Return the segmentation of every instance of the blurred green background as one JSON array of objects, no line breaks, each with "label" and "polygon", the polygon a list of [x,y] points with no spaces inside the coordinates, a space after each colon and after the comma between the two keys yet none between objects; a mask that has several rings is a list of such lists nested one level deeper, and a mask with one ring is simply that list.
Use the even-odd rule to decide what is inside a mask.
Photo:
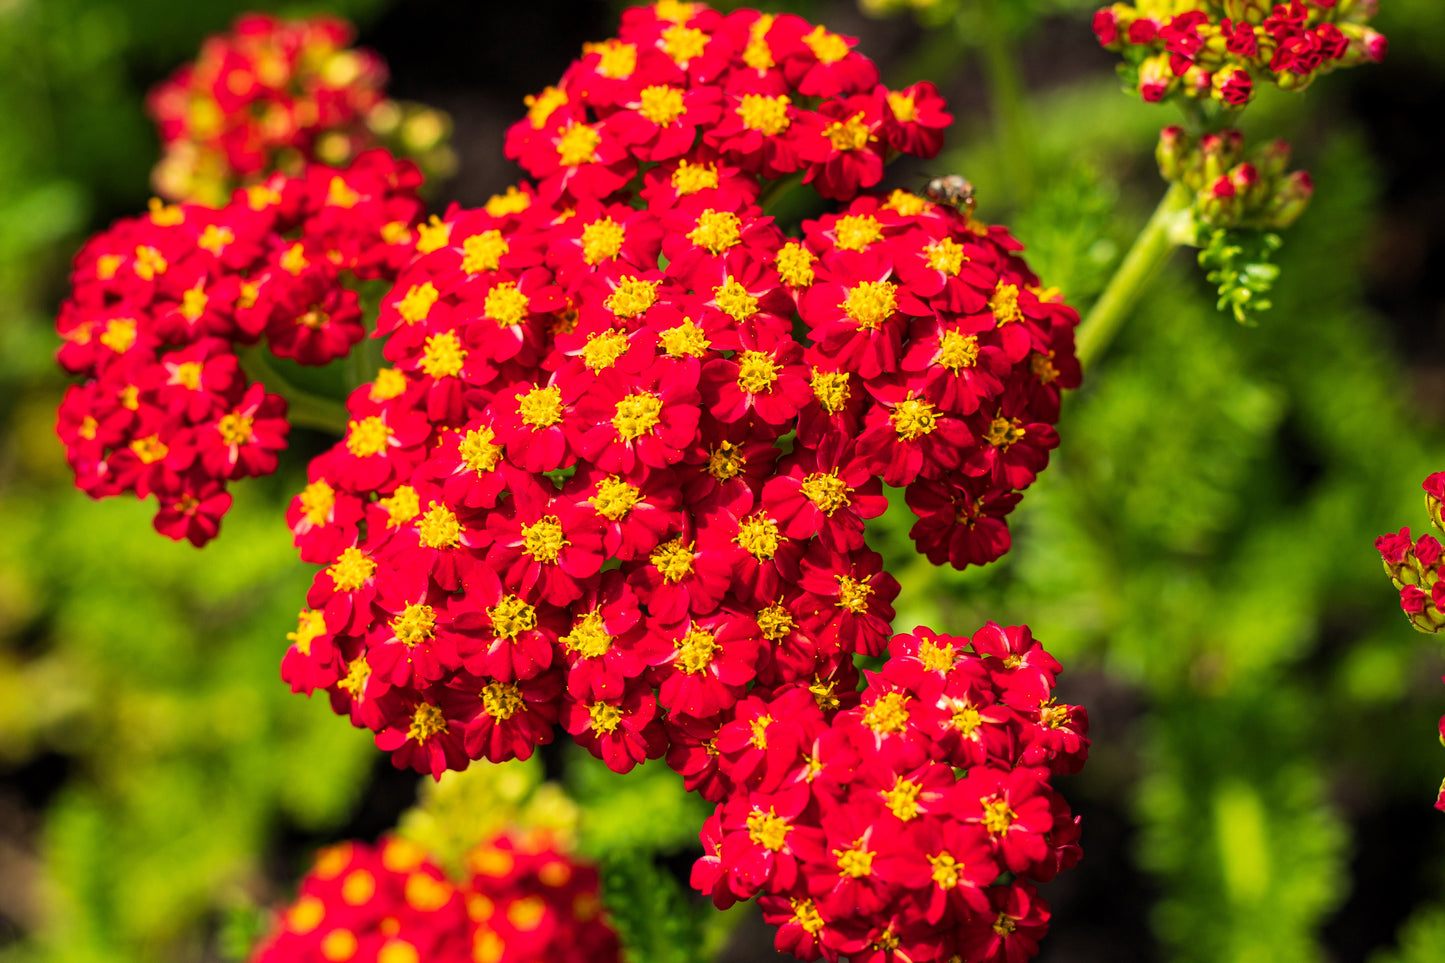
[{"label": "blurred green background", "polygon": [[[1311,211],[1287,234],[1274,310],[1253,330],[1220,315],[1189,254],[1180,252],[1066,408],[1056,457],[1014,517],[1015,550],[983,571],[937,572],[904,550],[905,519],[885,519],[872,534],[905,585],[897,624],[969,632],[985,619],[1028,623],[1066,666],[1064,697],[1091,709],[1094,758],[1062,788],[1085,818],[1084,863],[1044,890],[1057,915],[1041,961],[1354,961],[1428,963],[1445,959],[1445,817],[1430,809],[1445,763],[1433,733],[1445,704],[1440,647],[1405,624],[1370,544],[1379,532],[1424,524],[1418,482],[1445,459],[1445,185],[1439,117],[1445,116],[1445,9],[1435,0],[1384,0],[1378,24],[1393,40],[1386,65],[1327,77],[1302,96],[1265,96],[1244,115],[1247,131],[1289,135],[1320,188]],[[302,4],[136,0],[0,0],[0,736],[0,959],[68,962],[214,960],[238,951],[259,907],[282,898],[320,840],[381,832],[416,796],[416,779],[397,772],[323,703],[290,696],[276,669],[309,575],[292,554],[280,506],[303,482],[304,456],[327,440],[303,434],[280,476],[240,486],[221,538],[201,555],[151,533],[148,507],[131,501],[90,502],[73,490],[51,427],[63,380],[53,365],[52,317],[77,243],[115,217],[143,210],[157,145],[140,108],[143,92],[245,8],[352,15],[393,68],[392,94],[450,110],[463,166],[438,197],[476,204],[514,178],[499,145],[525,94],[556,78],[583,41],[612,33],[618,5],[544,0],[522,4],[365,0]],[[1063,0],[960,0],[873,20],[851,2],[794,2],[784,6],[857,36],[891,81],[936,80],[960,117],[944,158],[890,177],[912,188],[934,173],[963,172],[977,185],[983,218],[1011,223],[1038,272],[1083,308],[1097,295],[1162,191],[1150,156],[1157,130],[1177,115],[1125,96],[1086,25],[1092,4]],[[631,784],[574,764],[567,775],[597,850],[631,846],[671,853],[685,867],[693,813],[664,772]],[[652,812],[659,829],[640,838],[621,812]],[[727,950],[730,960],[763,959],[744,940]],[[612,878],[656,884],[638,868]]]}]

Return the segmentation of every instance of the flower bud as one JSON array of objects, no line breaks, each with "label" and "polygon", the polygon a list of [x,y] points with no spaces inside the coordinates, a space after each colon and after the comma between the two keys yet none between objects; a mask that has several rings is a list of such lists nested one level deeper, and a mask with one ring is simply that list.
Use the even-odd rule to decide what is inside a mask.
[{"label": "flower bud", "polygon": [[1143,61],[1139,67],[1139,93],[1144,101],[1153,103],[1162,101],[1174,88],[1176,81],[1169,66],[1167,54],[1158,54]]},{"label": "flower bud", "polygon": [[1415,545],[1413,550],[1415,558],[1422,571],[1435,568],[1440,559],[1442,551],[1441,545],[1433,536],[1423,534]]},{"label": "flower bud", "polygon": [[1252,79],[1248,71],[1240,68],[1225,68],[1214,75],[1212,86],[1214,95],[1224,104],[1236,110],[1245,106],[1251,98],[1253,89]]},{"label": "flower bud", "polygon": [[1162,177],[1167,181],[1173,182],[1180,179],[1184,171],[1185,162],[1193,146],[1192,140],[1184,129],[1178,126],[1169,126],[1162,130],[1156,150],[1156,157]]},{"label": "flower bud", "polygon": [[1258,169],[1262,180],[1272,181],[1284,175],[1288,169],[1292,150],[1290,144],[1280,137],[1256,151],[1253,162]]},{"label": "flower bud", "polygon": [[1314,191],[1312,180],[1308,172],[1303,170],[1294,172],[1280,182],[1266,212],[1265,219],[1269,226],[1276,228],[1286,228],[1293,224],[1308,206]]},{"label": "flower bud", "polygon": [[[1417,616],[1424,613],[1429,599],[1418,586],[1406,585],[1400,591],[1400,600],[1402,609],[1410,616]],[[1412,617],[1412,622],[1416,620]]]},{"label": "flower bud", "polygon": [[1114,50],[1119,49],[1119,25],[1116,13],[1110,7],[1096,11],[1093,18],[1092,27],[1100,44],[1107,49]]},{"label": "flower bud", "polygon": [[1427,477],[1422,487],[1426,493],[1425,501],[1427,511],[1433,526],[1445,532],[1445,516],[1442,516],[1442,503],[1445,503],[1445,472],[1436,472]]},{"label": "flower bud", "polygon": [[1229,176],[1220,174],[1200,195],[1197,206],[1198,215],[1203,221],[1213,227],[1231,227],[1238,222],[1243,206],[1243,202]]}]

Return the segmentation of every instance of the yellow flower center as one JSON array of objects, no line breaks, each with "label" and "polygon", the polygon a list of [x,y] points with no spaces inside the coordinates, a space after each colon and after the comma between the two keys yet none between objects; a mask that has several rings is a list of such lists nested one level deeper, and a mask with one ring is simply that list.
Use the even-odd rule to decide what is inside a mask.
[{"label": "yellow flower center", "polygon": [[676,661],[684,672],[690,675],[702,673],[710,666],[717,648],[716,640],[712,633],[700,628],[690,629],[675,645],[677,654]]},{"label": "yellow flower center", "polygon": [[814,901],[808,898],[791,900],[794,921],[807,933],[815,935],[823,929],[825,922],[817,910]]},{"label": "yellow flower center", "polygon": [[871,244],[882,239],[883,233],[881,224],[871,215],[846,215],[839,218],[834,227],[836,247],[841,250],[862,251]]},{"label": "yellow flower center", "polygon": [[192,288],[183,292],[180,313],[188,322],[195,322],[204,314],[210,298],[204,291],[198,288]]},{"label": "yellow flower center", "polygon": [[775,603],[758,612],[756,620],[761,633],[765,639],[771,642],[777,642],[784,638],[796,628],[796,623],[791,613],[780,603]]},{"label": "yellow flower center", "polygon": [[439,293],[430,281],[417,285],[412,285],[397,306],[398,313],[407,324],[414,324],[427,318],[432,307],[439,298]]},{"label": "yellow flower center", "polygon": [[648,120],[660,126],[669,125],[685,112],[683,91],[666,85],[652,85],[641,90],[639,113]]},{"label": "yellow flower center", "polygon": [[1003,324],[1022,321],[1023,317],[1018,301],[1019,295],[1018,286],[1011,284],[1000,284],[996,289],[990,300],[990,306],[998,323]]},{"label": "yellow flower center", "polygon": [[485,212],[494,217],[503,217],[524,212],[531,206],[531,195],[520,190],[515,186],[509,186],[504,194],[491,196],[484,206]]},{"label": "yellow flower center", "polygon": [[998,835],[1008,832],[1013,822],[1017,819],[1017,815],[1009,806],[1006,800],[996,798],[983,804],[983,825],[986,831],[993,835]]},{"label": "yellow flower center", "polygon": [[852,151],[862,149],[872,140],[873,136],[867,125],[863,122],[864,114],[860,112],[845,120],[835,121],[827,126],[823,132],[829,140],[836,151]]},{"label": "yellow flower center", "polygon": [[598,52],[600,56],[596,70],[600,75],[613,79],[626,79],[636,70],[637,53],[636,46],[613,39],[602,43],[584,45],[584,53]]},{"label": "yellow flower center", "polygon": [[353,545],[344,550],[338,558],[327,570],[338,592],[350,592],[358,589],[373,576],[377,566],[376,561]]},{"label": "yellow flower center", "polygon": [[951,669],[957,659],[957,653],[950,642],[940,646],[929,640],[925,640],[920,643],[918,651],[918,657],[926,670],[939,672]]},{"label": "yellow flower center", "polygon": [[896,817],[905,822],[910,821],[918,815],[919,808],[917,800],[923,788],[921,784],[904,779],[900,775],[896,782],[894,788],[882,794],[887,805]]},{"label": "yellow flower center", "polygon": [[459,456],[465,466],[479,476],[494,470],[500,461],[502,448],[494,443],[495,433],[489,426],[474,430],[470,429],[464,433],[458,447]]},{"label": "yellow flower center", "polygon": [[1024,437],[1026,430],[1019,419],[1000,416],[992,421],[985,437],[985,441],[992,446],[1006,449]]},{"label": "yellow flower center", "polygon": [[1047,385],[1058,379],[1061,373],[1052,363],[1054,356],[1053,351],[1046,354],[1035,352],[1029,358],[1030,369],[1033,374],[1042,384]]},{"label": "yellow flower center", "polygon": [[535,607],[513,595],[504,595],[496,605],[487,609],[487,615],[492,624],[494,634],[499,638],[514,642],[520,634],[536,629],[537,621]]},{"label": "yellow flower center", "polygon": [[156,276],[164,273],[168,268],[168,262],[158,249],[150,246],[140,246],[136,249],[134,266],[136,274],[144,280],[153,280]]},{"label": "yellow flower center", "polygon": [[570,123],[558,140],[557,149],[560,166],[573,167],[596,161],[596,149],[602,139],[600,133],[592,127],[585,124]]},{"label": "yellow flower center", "polygon": [[612,636],[606,629],[601,613],[595,610],[584,614],[574,625],[570,633],[562,637],[561,641],[568,651],[574,652],[585,658],[599,658],[607,653],[612,643]]},{"label": "yellow flower center", "polygon": [[390,620],[389,625],[396,640],[410,648],[434,637],[435,615],[433,607],[429,605],[413,603],[406,606],[401,614]]},{"label": "yellow flower center", "polygon": [[335,503],[335,491],[326,480],[323,479],[309,483],[300,495],[300,504],[303,515],[313,525],[324,525],[329,519]]},{"label": "yellow flower center", "polygon": [[629,346],[627,335],[623,331],[612,329],[601,333],[589,335],[581,354],[585,365],[594,372],[599,372],[612,366],[620,356],[626,352]]},{"label": "yellow flower center", "polygon": [[515,282],[505,282],[492,288],[488,293],[484,302],[484,314],[502,327],[511,327],[519,324],[526,319],[529,312],[529,300],[526,294],[519,291]]},{"label": "yellow flower center", "polygon": [[224,248],[235,241],[235,234],[230,228],[216,225],[207,225],[197,243],[198,247],[214,255],[219,255]]},{"label": "yellow flower center", "polygon": [[911,123],[917,118],[916,104],[913,96],[902,92],[890,91],[887,95],[887,100],[896,119],[902,123]]},{"label": "yellow flower center", "polygon": [[849,50],[847,42],[840,36],[830,32],[821,26],[817,26],[807,35],[803,39],[820,62],[827,64],[834,63],[848,56]]},{"label": "yellow flower center", "polygon": [[863,721],[866,726],[878,733],[898,733],[904,731],[910,715],[907,706],[910,697],[901,692],[887,692],[878,697],[875,703],[866,710]]},{"label": "yellow flower center", "polygon": [[533,130],[539,130],[545,126],[547,120],[556,109],[567,104],[569,99],[568,94],[557,87],[549,85],[539,94],[524,96],[524,104],[527,108],[527,118]]},{"label": "yellow flower center", "polygon": [[589,706],[589,714],[591,721],[591,727],[594,733],[599,736],[612,733],[618,728],[622,719],[622,712],[618,707],[605,703],[595,703]]},{"label": "yellow flower center", "polygon": [[323,612],[304,609],[298,614],[298,625],[296,631],[287,634],[286,639],[294,644],[299,652],[304,656],[309,656],[313,640],[327,633]]},{"label": "yellow flower center", "polygon": [[106,254],[99,257],[96,263],[96,275],[99,280],[109,280],[113,278],[125,260],[124,255],[112,254]]},{"label": "yellow flower center", "polygon": [[239,445],[244,444],[252,437],[253,423],[253,418],[232,412],[222,417],[217,424],[217,429],[224,444],[229,445]]},{"label": "yellow flower center", "polygon": [[845,301],[839,305],[860,330],[873,330],[878,328],[893,315],[896,309],[896,285],[888,281],[862,281],[848,291]]},{"label": "yellow flower center", "polygon": [[972,738],[974,733],[981,725],[983,720],[980,711],[975,707],[960,701],[952,703],[949,725],[959,731],[964,738]]},{"label": "yellow flower center", "polygon": [[929,268],[956,277],[966,259],[963,247],[950,238],[944,238],[929,245],[924,249],[925,259]]},{"label": "yellow flower center", "polygon": [[847,372],[827,372],[814,369],[810,383],[814,396],[825,411],[830,414],[835,414],[844,408],[851,396],[850,380]]},{"label": "yellow flower center", "polygon": [[662,35],[664,50],[677,64],[684,65],[702,54],[708,41],[708,35],[701,30],[678,24],[666,29]]},{"label": "yellow flower center", "polygon": [[534,523],[521,528],[524,552],[543,564],[555,564],[562,548],[571,543],[565,539],[560,520],[555,516],[545,516]]},{"label": "yellow flower center", "polygon": [[780,851],[785,846],[787,836],[792,828],[787,819],[777,816],[774,809],[770,808],[767,813],[754,809],[747,818],[747,826],[752,843],[774,852]]},{"label": "yellow flower center", "polygon": [[856,580],[848,576],[836,576],[839,588],[837,607],[856,613],[864,611],[868,608],[868,601],[875,590],[867,581]]},{"label": "yellow flower center", "polygon": [[961,369],[975,367],[979,356],[978,340],[976,336],[963,334],[955,330],[949,330],[941,337],[939,348],[935,358],[937,364],[957,374]]},{"label": "yellow flower center", "polygon": [[132,319],[119,318],[107,321],[104,330],[99,339],[102,345],[119,354],[128,351],[134,344],[137,337],[137,322]]},{"label": "yellow flower center", "polygon": [[991,926],[991,928],[996,935],[1000,937],[1006,937],[1014,933],[1017,927],[1016,921],[1001,911],[997,915],[995,920]]},{"label": "yellow flower center", "polygon": [[387,528],[397,528],[408,523],[421,513],[419,497],[414,487],[406,484],[397,488],[390,497],[379,499],[377,503],[388,515]]},{"label": "yellow flower center", "polygon": [[447,331],[427,337],[421,364],[422,370],[429,376],[435,379],[457,376],[463,368],[467,353],[457,336],[453,332]]},{"label": "yellow flower center", "polygon": [[680,196],[687,196],[703,190],[716,188],[719,183],[719,175],[715,165],[704,163],[691,163],[682,159],[670,177],[672,187]]},{"label": "yellow flower center", "polygon": [[837,862],[837,866],[841,874],[854,878],[861,878],[872,874],[872,862],[877,852],[864,850],[860,848],[852,848],[844,850],[832,850]]},{"label": "yellow flower center", "polygon": [[385,401],[395,399],[405,392],[407,387],[407,376],[396,368],[386,368],[379,370],[370,390],[370,396],[373,401]]},{"label": "yellow flower center", "polygon": [[318,306],[314,306],[295,319],[297,325],[313,330],[317,330],[327,324],[330,320],[330,316]]},{"label": "yellow flower center", "polygon": [[641,315],[656,303],[658,281],[647,281],[631,276],[624,276],[604,303],[608,310],[618,317],[624,319],[630,319]]},{"label": "yellow flower center", "polygon": [[625,241],[625,229],[610,217],[604,216],[584,226],[580,237],[584,260],[589,265],[595,265],[603,261],[617,257]]},{"label": "yellow flower center", "polygon": [[660,420],[663,405],[661,399],[655,395],[645,392],[640,392],[623,397],[617,402],[612,423],[619,437],[627,441],[632,441],[652,432]]},{"label": "yellow flower center", "polygon": [[509,243],[502,235],[500,230],[492,229],[465,239],[462,244],[463,250],[462,269],[471,275],[485,271],[496,271],[499,267],[501,258],[509,252]]},{"label": "yellow flower center", "polygon": [[779,249],[776,260],[776,267],[783,282],[791,287],[802,288],[811,285],[816,277],[813,267],[817,257],[799,241],[789,241]]},{"label": "yellow flower center", "polygon": [[728,481],[740,473],[746,468],[746,459],[740,446],[730,441],[721,441],[718,446],[710,452],[706,468],[707,472],[718,481]]},{"label": "yellow flower center", "polygon": [[338,682],[338,686],[349,693],[354,700],[361,700],[372,670],[363,654],[348,663],[346,676]]},{"label": "yellow flower center", "polygon": [[523,708],[525,703],[518,687],[514,683],[492,682],[484,687],[480,694],[484,709],[489,716],[498,721],[506,721]]},{"label": "yellow flower center", "polygon": [[616,476],[608,476],[598,483],[597,494],[587,500],[599,514],[612,521],[617,521],[627,516],[641,499],[640,489]]},{"label": "yellow flower center", "polygon": [[914,216],[923,212],[928,206],[926,199],[910,192],[900,189],[894,189],[883,206],[905,216]]},{"label": "yellow flower center", "polygon": [[750,554],[760,561],[771,559],[776,552],[781,542],[778,523],[762,511],[743,520],[739,525],[738,535],[732,540]]},{"label": "yellow flower center", "polygon": [[348,185],[344,179],[338,176],[334,176],[330,179],[327,201],[327,205],[348,209],[353,207],[360,201],[361,197],[357,192]]},{"label": "yellow flower center", "polygon": [[693,543],[686,543],[679,537],[663,544],[654,549],[649,557],[650,563],[656,567],[667,583],[675,583],[692,574],[695,554]]},{"label": "yellow flower center", "polygon": [[959,870],[961,866],[948,851],[942,851],[936,856],[931,855],[927,857],[932,868],[931,876],[935,885],[944,890],[951,890],[959,884],[960,878]]},{"label": "yellow flower center", "polygon": [[681,323],[663,331],[659,340],[664,351],[672,358],[693,357],[702,357],[710,346],[710,342],[706,337],[704,331],[690,319],[685,318]]},{"label": "yellow flower center", "polygon": [[719,309],[739,323],[751,318],[757,311],[759,300],[750,293],[735,278],[729,277],[722,285],[714,289],[714,300]]},{"label": "yellow flower center", "polygon": [[792,100],[785,95],[773,96],[749,93],[744,95],[736,110],[745,127],[769,137],[775,136],[788,129],[792,122],[787,112]]},{"label": "yellow flower center", "polygon": [[519,416],[523,422],[535,430],[552,426],[560,422],[563,416],[563,408],[560,389],[554,386],[535,387],[524,394],[518,395],[519,403]]},{"label": "yellow flower center", "polygon": [[331,931],[322,939],[320,947],[322,956],[330,963],[346,963],[354,957],[357,951],[358,941],[354,933],[348,929],[340,928]]},{"label": "yellow flower center", "polygon": [[936,411],[932,405],[921,399],[908,397],[896,405],[890,416],[895,432],[900,440],[911,441],[931,433],[937,428],[937,420]]},{"label": "yellow flower center", "polygon": [[448,245],[450,238],[451,225],[441,221],[437,215],[432,215],[427,223],[417,227],[418,237],[416,244],[417,253],[426,254],[438,250]]},{"label": "yellow flower center", "polygon": [[462,528],[455,514],[442,503],[434,503],[417,524],[417,529],[420,543],[426,547],[436,549],[449,549],[459,545]]},{"label": "yellow flower center", "polygon": [[695,228],[686,236],[693,245],[706,249],[710,253],[716,255],[740,243],[741,221],[737,214],[727,211],[718,211],[708,208],[699,215]]},{"label": "yellow flower center", "polygon": [[741,390],[747,393],[756,394],[770,390],[778,379],[778,369],[771,355],[760,351],[744,351],[738,356],[739,370],[737,382]]},{"label": "yellow flower center", "polygon": [[849,502],[852,490],[842,478],[834,470],[829,472],[816,472],[806,476],[800,486],[801,493],[828,517]]}]

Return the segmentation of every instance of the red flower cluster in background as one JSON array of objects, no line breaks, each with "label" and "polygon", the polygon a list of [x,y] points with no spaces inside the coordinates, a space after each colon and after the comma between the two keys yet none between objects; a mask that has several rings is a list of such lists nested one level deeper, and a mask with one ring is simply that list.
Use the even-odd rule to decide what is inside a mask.
[{"label": "red flower cluster in background", "polygon": [[170,199],[193,199],[197,188],[227,181],[248,183],[278,169],[295,170],[305,162],[319,157],[331,163],[345,162],[378,142],[365,123],[368,114],[385,100],[386,64],[372,51],[349,48],[354,31],[347,22],[329,16],[286,22],[266,14],[239,17],[230,33],[207,38],[196,61],[182,66],[148,95],[147,109],[157,126],[165,153],[156,173],[156,189]]},{"label": "red flower cluster in background", "polygon": [[[801,681],[828,699],[857,689],[853,655],[882,655],[899,586],[864,542],[864,521],[885,511],[884,483],[905,488],[920,551],[960,567],[991,561],[1009,547],[1005,516],[1049,459],[1061,389],[1078,383],[1072,336],[1077,314],[1039,286],[1008,233],[906,192],[860,196],[788,238],[758,206],[764,185],[792,171],[825,196],[845,199],[878,181],[888,153],[937,150],[947,115],[929,84],[888,92],[849,41],[792,17],[673,4],[629,11],[619,39],[590,46],[560,84],[530,99],[530,115],[511,130],[507,145],[536,179],[472,211],[455,208],[421,228],[416,254],[383,302],[378,329],[392,367],[350,397],[347,436],[316,462],[289,515],[302,558],[320,565],[282,671],[297,691],[322,689],[399,764],[432,773],[529,755],[559,724],[618,772],[665,753],[676,767],[730,719],[738,700]],[[624,189],[641,172],[638,195]]]},{"label": "red flower cluster in background", "polygon": [[694,754],[713,773],[701,788],[720,805],[702,829],[705,854],[694,867],[692,882],[721,908],[758,895],[766,920],[778,927],[777,948],[805,960],[895,961],[1016,961],[1033,956],[1050,912],[1028,881],[1046,882],[1078,860],[1078,820],[1049,784],[1050,775],[1077,772],[1088,754],[1086,713],[1051,697],[1059,667],[1023,626],[1004,629],[990,622],[970,638],[935,635],[927,630],[892,638],[883,671],[870,674],[866,691],[821,702],[800,682],[743,701],[706,753]]},{"label": "red flower cluster in background", "polygon": [[479,846],[467,857],[468,878],[458,885],[414,843],[400,838],[383,839],[377,846],[348,842],[321,852],[311,872],[303,879],[297,900],[279,915],[275,928],[251,956],[252,963],[608,963],[619,959],[617,936],[602,916],[597,871],[555,848],[544,834],[515,837],[503,834]]},{"label": "red flower cluster in background", "polygon": [[[1399,592],[1400,606],[1413,627],[1420,632],[1438,634],[1445,629],[1445,560],[1441,542],[1427,533],[1413,540],[1408,526],[1396,533],[1381,535],[1374,543],[1380,553],[1385,571]],[[1428,476],[1422,484],[1430,525],[1445,534],[1445,472],[1436,472]],[[1434,807],[1445,813],[1445,783],[1441,782]],[[1445,716],[1440,719],[1440,740],[1445,746]]]},{"label": "red flower cluster in background", "polygon": [[124,220],[88,241],[75,260],[71,297],[62,306],[56,327],[64,341],[57,358],[65,369],[86,379],[68,390],[59,410],[58,430],[79,487],[95,499],[128,492],[160,502],[154,525],[163,534],[200,545],[212,538],[231,503],[228,481],[273,472],[287,435],[286,402],[243,374],[235,350],[266,337],[273,354],[316,366],[344,356],[365,334],[354,281],[392,278],[411,252],[423,206],[414,194],[420,178],[413,166],[375,150],[343,170],[314,166],[297,178],[278,175],[237,193],[225,208],[154,203],[148,216]]},{"label": "red flower cluster in background", "polygon": [[1368,26],[1377,6],[1375,2],[1339,3],[1334,0],[1291,0],[1287,4],[1266,0],[1195,0],[1171,5],[1172,15],[1154,15],[1155,4],[1115,3],[1095,13],[1093,30],[1104,47],[1125,53],[1126,61],[1137,73],[1136,86],[1144,100],[1156,103],[1177,92],[1192,98],[1211,99],[1229,108],[1240,108],[1250,100],[1256,81],[1267,80],[1287,90],[1303,89],[1319,74],[1336,68],[1383,60],[1387,47],[1386,37]]}]

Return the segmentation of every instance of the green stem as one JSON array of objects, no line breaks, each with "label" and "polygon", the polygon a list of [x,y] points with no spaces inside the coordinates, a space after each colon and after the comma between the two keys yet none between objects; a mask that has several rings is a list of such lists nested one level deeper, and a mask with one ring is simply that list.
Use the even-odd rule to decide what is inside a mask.
[{"label": "green stem", "polygon": [[291,384],[267,361],[265,349],[258,345],[238,349],[237,353],[242,369],[251,380],[262,382],[267,391],[285,398],[288,404],[287,419],[295,426],[324,431],[339,435],[344,434],[350,417],[341,403],[309,393]]},{"label": "green stem", "polygon": [[978,11],[982,19],[981,36],[974,38],[964,37],[965,42],[978,43],[990,94],[990,108],[1001,157],[1001,165],[1015,204],[1025,204],[1032,193],[1034,184],[1032,137],[1022,78],[1010,31],[999,11],[998,0],[981,0]]},{"label": "green stem", "polygon": [[777,202],[794,188],[800,184],[803,176],[800,171],[770,182],[763,189],[759,197],[758,204],[764,213],[771,213]]},{"label": "green stem", "polygon": [[1170,188],[1137,238],[1104,291],[1078,329],[1077,352],[1080,361],[1086,368],[1092,365],[1106,349],[1148,285],[1162,268],[1176,247],[1189,241],[1188,232],[1193,223],[1191,212],[1193,196],[1183,185],[1175,184]]}]

